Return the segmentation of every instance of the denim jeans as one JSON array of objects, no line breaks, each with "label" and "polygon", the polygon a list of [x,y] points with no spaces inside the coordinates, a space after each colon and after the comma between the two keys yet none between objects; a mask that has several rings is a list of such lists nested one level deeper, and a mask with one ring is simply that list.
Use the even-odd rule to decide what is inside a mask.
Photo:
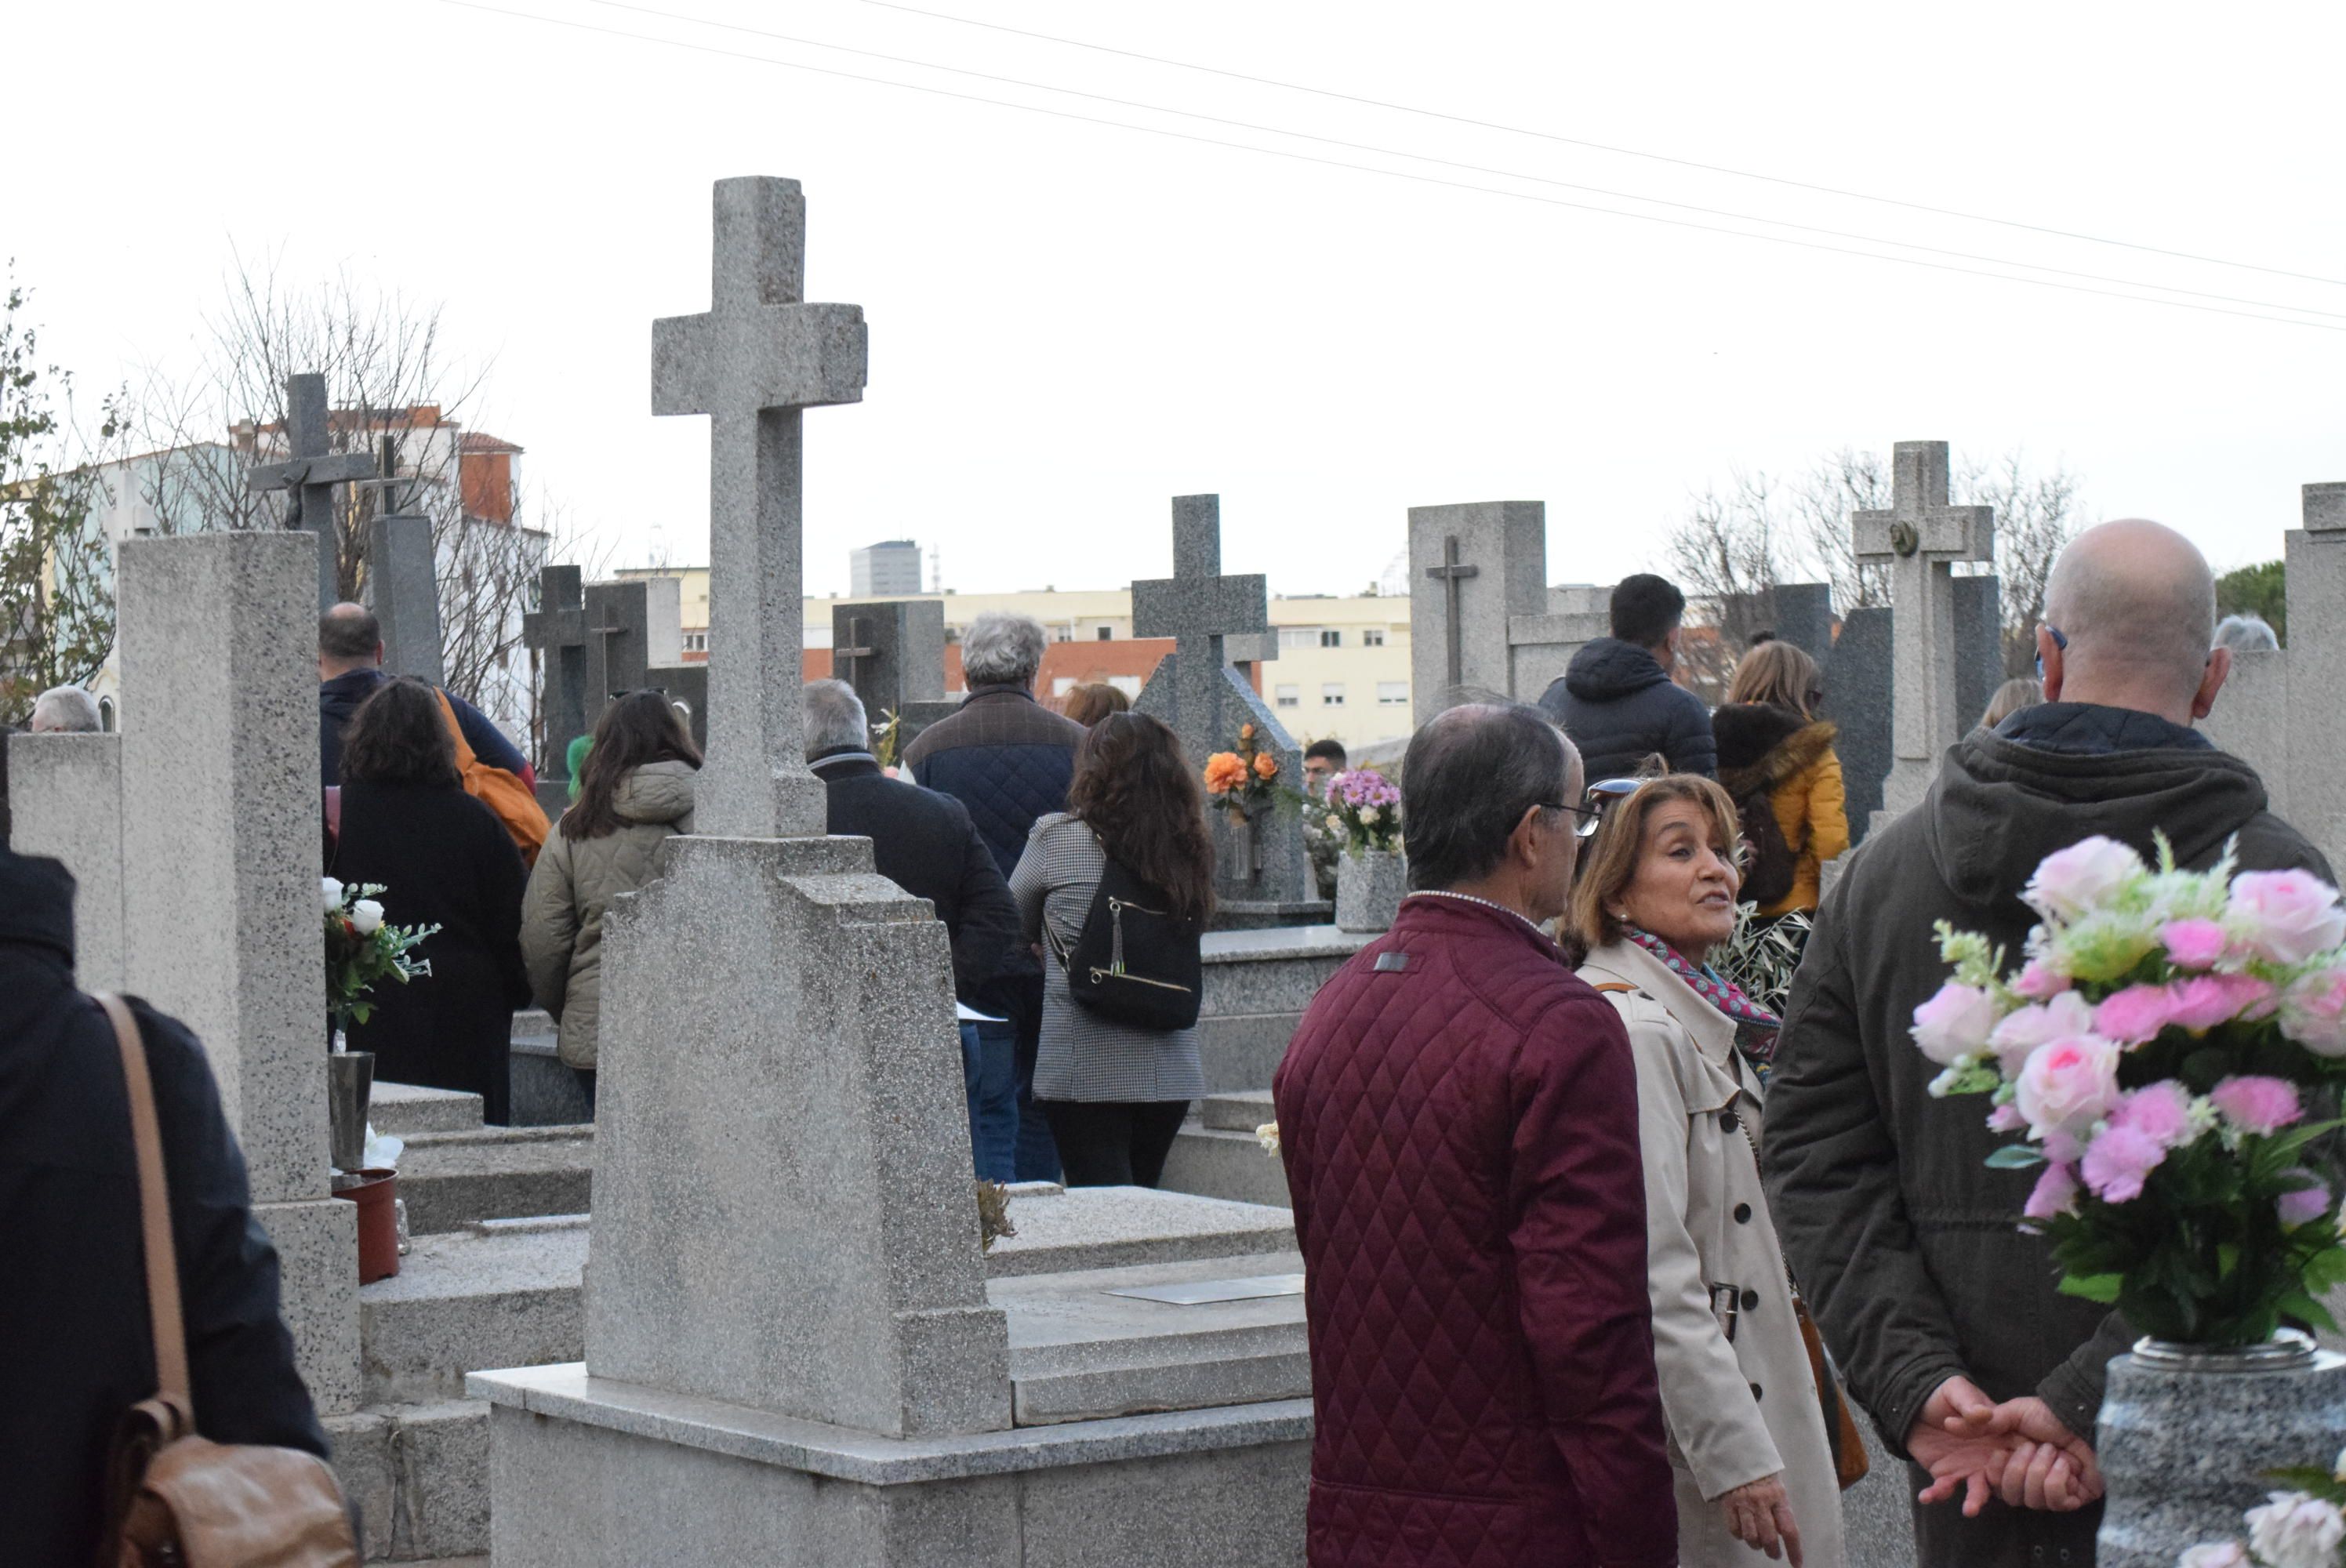
[{"label": "denim jeans", "polygon": [[960,1030],[975,1176],[1005,1184],[1015,1179],[1015,1151],[1020,1125],[1017,1091],[1015,1028],[1010,1023],[962,1023]]}]

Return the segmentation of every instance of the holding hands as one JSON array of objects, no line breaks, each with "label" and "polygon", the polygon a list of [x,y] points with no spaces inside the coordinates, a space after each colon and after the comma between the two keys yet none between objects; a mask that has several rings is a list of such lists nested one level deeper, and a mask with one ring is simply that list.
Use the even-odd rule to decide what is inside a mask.
[{"label": "holding hands", "polygon": [[2073,1512],[2100,1498],[2105,1488],[2091,1444],[2070,1431],[2042,1400],[2028,1396],[1996,1404],[1965,1377],[1948,1378],[1933,1393],[1907,1437],[1908,1453],[1933,1477],[1918,1500],[1926,1504],[1953,1500],[1961,1492],[1964,1516],[1975,1517],[1993,1496],[2011,1506],[2053,1512]]}]

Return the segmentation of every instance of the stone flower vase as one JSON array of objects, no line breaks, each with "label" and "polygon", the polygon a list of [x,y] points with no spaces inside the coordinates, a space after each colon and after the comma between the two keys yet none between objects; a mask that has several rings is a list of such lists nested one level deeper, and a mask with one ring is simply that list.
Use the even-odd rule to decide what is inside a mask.
[{"label": "stone flower vase", "polygon": [[2218,1349],[2146,1339],[2111,1363],[2095,1443],[2106,1481],[2106,1509],[2096,1542],[2099,1568],[2172,1568],[2181,1553],[2200,1543],[2243,1536],[2242,1512],[2282,1487],[2265,1473],[2283,1467],[2330,1466],[2346,1441],[2346,1356],[2318,1349],[2303,1333],[2285,1331],[2265,1345],[2243,1349]]},{"label": "stone flower vase", "polygon": [[1398,850],[1366,850],[1357,853],[1348,849],[1338,857],[1335,922],[1344,932],[1371,933],[1389,930],[1397,917],[1400,901],[1407,890],[1407,862],[1405,854]]}]

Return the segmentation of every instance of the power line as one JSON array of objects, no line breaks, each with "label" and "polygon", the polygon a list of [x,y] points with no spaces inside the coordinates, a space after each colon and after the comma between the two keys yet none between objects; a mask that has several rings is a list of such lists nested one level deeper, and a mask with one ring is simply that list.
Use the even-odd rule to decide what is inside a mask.
[{"label": "power line", "polygon": [[2103,297],[2335,332],[2346,331],[2343,326],[2063,282],[1835,246],[1516,191],[1218,138],[851,72],[485,4],[479,0],[436,0],[450,6],[638,42],[1097,126],[1485,195],[1812,250]]},{"label": "power line", "polygon": [[2346,286],[2346,280],[2168,249],[1748,170],[1555,133],[1184,61],[923,8],[895,0],[862,0],[863,4],[933,19],[1308,95],[1500,132],[1851,199],[1879,203],[1923,212],[2213,265],[2236,268],[2307,281]]},{"label": "power line", "polygon": [[1525,182],[1862,243],[1888,246],[1960,260],[2247,306],[2346,321],[2345,312],[2180,287],[1843,230],[1590,185],[1189,110],[762,29],[618,0],[587,0],[607,8],[756,37],[1269,135],[1284,137],[1377,156],[1404,158],[1466,172]]}]

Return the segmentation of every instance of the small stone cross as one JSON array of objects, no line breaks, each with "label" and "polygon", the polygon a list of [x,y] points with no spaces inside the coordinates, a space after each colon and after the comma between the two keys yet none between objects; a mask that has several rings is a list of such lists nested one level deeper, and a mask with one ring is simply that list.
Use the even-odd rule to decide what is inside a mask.
[{"label": "small stone cross", "polygon": [[1443,583],[1446,601],[1447,665],[1447,685],[1454,688],[1464,683],[1464,662],[1462,638],[1461,594],[1463,581],[1479,575],[1479,567],[1460,564],[1460,544],[1456,535],[1445,536],[1443,563],[1427,568],[1428,578]]},{"label": "small stone cross", "polygon": [[711,310],[701,315],[658,320],[653,326],[653,413],[703,414],[711,418],[709,749],[695,820],[702,835],[749,838],[821,836],[826,820],[824,786],[804,766],[801,723],[802,572],[801,472],[803,408],[860,402],[866,378],[867,335],[860,306],[804,303],[804,199],[796,180],[750,176],[715,184]]},{"label": "small stone cross", "polygon": [[864,616],[853,616],[848,623],[850,647],[833,647],[833,675],[862,693],[857,679],[864,661],[877,658],[880,650],[872,645],[872,632],[870,621]]},{"label": "small stone cross", "polygon": [[1934,775],[1940,752],[1960,737],[1968,717],[1958,712],[1955,619],[1952,568],[1953,563],[1990,561],[1994,554],[1994,514],[1990,506],[1949,504],[1949,447],[1944,442],[1901,442],[1893,449],[1893,506],[1888,511],[1862,511],[1852,514],[1855,552],[1861,564],[1890,565],[1893,609],[1892,705],[1893,763],[1884,791],[1884,809],[1895,812],[1919,803]]},{"label": "small stone cross", "polygon": [[1235,723],[1229,734],[1219,734],[1225,687],[1224,637],[1268,631],[1267,579],[1261,575],[1222,575],[1220,569],[1219,495],[1196,495],[1173,498],[1175,575],[1169,579],[1137,580],[1132,585],[1133,626],[1137,637],[1175,637],[1177,729],[1192,767],[1202,766],[1207,755],[1236,744]]},{"label": "small stone cross", "polygon": [[295,499],[284,526],[317,533],[320,542],[320,611],[340,601],[340,535],[332,514],[333,485],[372,479],[378,471],[372,455],[362,453],[335,454],[330,451],[328,404],[325,376],[315,372],[288,377],[290,461],[251,468],[247,476],[248,489],[254,492],[291,491]]}]

